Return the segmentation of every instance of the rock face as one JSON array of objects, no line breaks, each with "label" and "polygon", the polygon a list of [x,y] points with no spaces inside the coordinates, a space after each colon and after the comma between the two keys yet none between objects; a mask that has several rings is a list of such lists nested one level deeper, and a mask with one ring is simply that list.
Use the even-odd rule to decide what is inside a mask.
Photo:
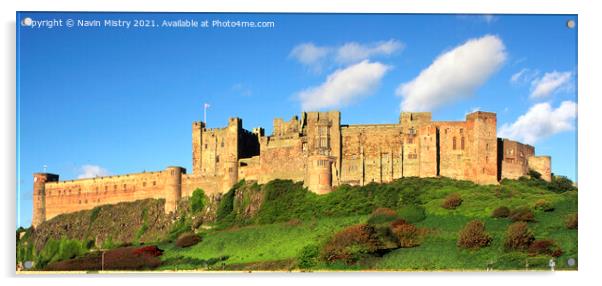
[{"label": "rock face", "polygon": [[161,238],[169,231],[169,227],[176,214],[166,215],[164,211],[164,200],[147,199],[132,202],[128,202],[111,205],[100,206],[93,209],[60,215],[37,226],[32,234],[31,238],[37,250],[40,250],[49,239],[59,239],[63,237],[85,241],[94,240],[97,247],[102,245],[108,238],[117,244],[135,241],[146,242],[156,241]]}]

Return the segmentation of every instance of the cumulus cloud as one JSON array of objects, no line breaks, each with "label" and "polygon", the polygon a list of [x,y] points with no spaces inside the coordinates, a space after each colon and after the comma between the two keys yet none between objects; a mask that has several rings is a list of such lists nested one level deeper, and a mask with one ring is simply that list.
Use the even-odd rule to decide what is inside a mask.
[{"label": "cumulus cloud", "polygon": [[339,69],[328,76],[325,82],[318,86],[306,89],[298,93],[298,97],[301,102],[303,110],[308,111],[343,106],[361,97],[371,95],[375,89],[379,86],[381,80],[390,67],[381,63],[366,60],[343,69]]},{"label": "cumulus cloud", "polygon": [[493,73],[499,69],[506,59],[505,47],[501,39],[492,35],[487,35],[480,38],[471,39],[459,46],[437,57],[429,67],[421,71],[419,75],[410,82],[403,83],[396,89],[396,94],[403,97],[400,109],[410,111],[430,111],[448,103],[471,96],[477,88],[481,86]]},{"label": "cumulus cloud", "polygon": [[555,109],[548,103],[540,103],[533,106],[524,114],[519,117],[514,123],[502,125],[498,133],[499,137],[508,138],[524,142],[528,144],[533,144],[540,140],[561,132],[573,130],[575,121],[577,114],[577,104],[572,101],[564,101]]},{"label": "cumulus cloud", "polygon": [[545,73],[543,77],[536,79],[532,82],[530,98],[543,98],[548,96],[560,89],[569,87],[571,78],[572,76],[572,72],[560,72],[554,71],[549,73]]},{"label": "cumulus cloud", "polygon": [[319,73],[326,67],[331,66],[337,66],[353,64],[366,60],[372,59],[379,56],[389,56],[403,49],[404,44],[397,40],[391,39],[387,41],[381,41],[369,43],[348,42],[338,46],[319,46],[312,43],[303,43],[294,47],[288,56],[293,58],[303,65],[310,69],[311,71]]},{"label": "cumulus cloud", "polygon": [[336,61],[344,64],[357,62],[377,56],[388,56],[404,48],[404,45],[400,42],[391,38],[391,40],[365,44],[354,42],[347,43],[338,48],[336,52]]},{"label": "cumulus cloud", "polygon": [[105,169],[100,166],[96,165],[83,165],[80,169],[79,171],[80,173],[77,178],[80,179],[88,178],[92,178],[106,176],[110,175],[110,173]]},{"label": "cumulus cloud", "polygon": [[297,60],[297,61],[315,71],[321,70],[323,61],[330,52],[331,50],[330,48],[317,46],[312,43],[303,43],[294,47],[289,56]]}]

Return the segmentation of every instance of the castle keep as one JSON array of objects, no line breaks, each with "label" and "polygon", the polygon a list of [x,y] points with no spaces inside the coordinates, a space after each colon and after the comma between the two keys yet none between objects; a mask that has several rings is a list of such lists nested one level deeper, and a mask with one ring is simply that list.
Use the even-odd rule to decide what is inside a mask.
[{"label": "castle keep", "polygon": [[274,119],[272,136],[266,136],[262,127],[250,131],[243,129],[241,118],[230,118],[225,128],[206,128],[205,122],[193,122],[192,127],[192,174],[181,167],[169,167],[161,171],[65,181],[59,181],[59,175],[46,173],[34,173],[33,212],[32,225],[37,225],[60,214],[87,209],[100,205],[151,198],[165,199],[165,212],[174,212],[181,197],[189,197],[195,189],[201,188],[209,195],[218,195],[226,192],[237,182],[243,179],[265,183],[277,178],[303,182],[310,191],[320,194],[328,193],[335,187],[342,184],[359,185],[388,182],[403,177],[436,177],[441,176],[484,184],[495,184],[503,178],[515,179],[526,174],[532,169],[542,174],[544,180],[551,181],[551,158],[547,156],[535,156],[534,146],[496,137],[496,113],[478,111],[468,114],[465,121],[432,121],[430,112],[402,112],[397,124],[378,124],[346,125],[340,123],[340,111],[325,112],[303,112],[300,118],[295,116],[289,121]]}]

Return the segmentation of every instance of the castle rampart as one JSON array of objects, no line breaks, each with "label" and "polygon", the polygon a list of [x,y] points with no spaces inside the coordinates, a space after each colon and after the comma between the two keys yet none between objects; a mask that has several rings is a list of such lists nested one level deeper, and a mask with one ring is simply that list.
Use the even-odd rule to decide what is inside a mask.
[{"label": "castle rampart", "polygon": [[202,188],[208,196],[220,196],[242,179],[266,183],[275,179],[288,179],[301,182],[312,192],[323,194],[342,184],[361,185],[388,182],[404,177],[436,177],[441,176],[471,181],[481,184],[496,184],[500,179],[524,176],[532,169],[542,174],[544,180],[551,181],[551,157],[535,155],[534,147],[506,139],[497,138],[496,131],[497,119],[495,113],[478,111],[468,114],[465,121],[433,121],[430,112],[402,112],[397,124],[374,124],[342,125],[340,111],[324,112],[305,112],[287,122],[275,118],[272,136],[265,136],[261,126],[249,131],[243,129],[241,118],[230,118],[225,128],[206,128],[205,122],[193,122],[192,127],[192,174],[187,174],[183,167],[168,167],[162,171],[65,181],[59,181],[59,175],[44,173],[34,174],[33,226],[60,214],[88,209],[101,205],[152,198],[165,200],[165,213],[175,212],[181,198],[190,197],[195,189]]}]

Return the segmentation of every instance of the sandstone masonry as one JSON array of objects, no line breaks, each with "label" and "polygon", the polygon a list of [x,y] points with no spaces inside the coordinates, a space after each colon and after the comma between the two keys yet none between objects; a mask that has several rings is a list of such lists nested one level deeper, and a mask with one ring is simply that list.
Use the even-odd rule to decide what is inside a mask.
[{"label": "sandstone masonry", "polygon": [[193,122],[192,127],[192,174],[188,174],[183,167],[168,167],[162,171],[63,181],[56,174],[34,173],[33,226],[61,214],[87,209],[100,205],[151,198],[165,199],[165,213],[174,212],[181,197],[189,197],[195,189],[201,188],[209,195],[219,195],[226,192],[237,182],[243,179],[266,183],[275,179],[288,179],[302,182],[312,192],[324,195],[340,184],[360,185],[389,182],[402,177],[437,177],[441,176],[470,181],[481,184],[495,184],[504,178],[514,179],[526,175],[530,169],[540,172],[544,180],[551,181],[551,158],[547,156],[535,156],[534,146],[496,137],[496,113],[478,111],[468,114],[465,121],[432,121],[430,112],[402,112],[398,124],[376,124],[346,125],[340,123],[340,112],[305,112],[289,121],[274,119],[272,136],[266,136],[262,127],[250,131],[243,129],[241,118],[230,118],[226,127],[207,129],[204,122]]}]

